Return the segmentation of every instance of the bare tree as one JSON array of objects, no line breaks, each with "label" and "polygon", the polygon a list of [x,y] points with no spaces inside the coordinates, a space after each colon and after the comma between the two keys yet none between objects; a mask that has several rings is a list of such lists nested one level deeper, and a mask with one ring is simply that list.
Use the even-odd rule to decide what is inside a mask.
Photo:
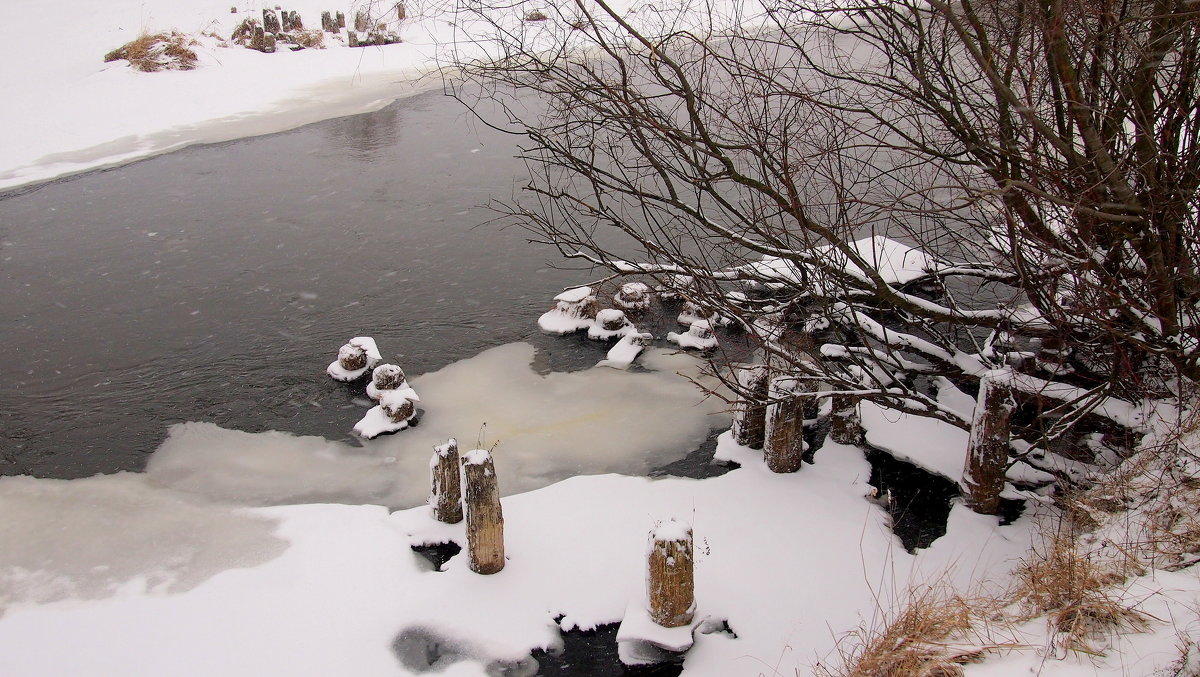
[{"label": "bare tree", "polygon": [[1069,389],[1041,388],[1063,403],[1064,427],[1111,395],[1131,399],[1200,376],[1198,297],[1200,6],[1193,0],[878,0],[813,5],[787,0],[664,9],[647,4],[622,11],[606,0],[579,0],[538,8],[548,19],[528,22],[530,4],[497,4],[460,6],[461,21],[477,39],[459,45],[459,72],[505,106],[505,117],[490,121],[522,135],[531,178],[524,194],[501,209],[565,256],[607,270],[606,279],[646,277],[749,330],[775,371],[823,380],[831,394],[855,396],[969,429],[972,416],[937,398],[939,383],[974,388],[987,373],[1015,367],[1039,375],[1024,385],[1071,384]]}]

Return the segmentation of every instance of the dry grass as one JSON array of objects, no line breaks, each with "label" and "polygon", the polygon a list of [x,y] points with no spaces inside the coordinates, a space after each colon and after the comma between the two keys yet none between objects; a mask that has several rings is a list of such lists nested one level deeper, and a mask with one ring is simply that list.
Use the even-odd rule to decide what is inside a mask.
[{"label": "dry grass", "polygon": [[317,49],[323,49],[325,46],[325,35],[323,31],[319,30],[295,30],[284,35],[283,38],[288,42],[292,43],[304,48]]},{"label": "dry grass", "polygon": [[961,677],[963,665],[980,661],[988,651],[1016,646],[979,641],[978,629],[982,626],[980,614],[994,607],[988,600],[967,599],[951,593],[946,586],[926,586],[909,592],[909,599],[895,611],[895,616],[884,621],[879,627],[858,629],[841,638],[838,646],[840,667],[832,669],[818,665],[813,672],[820,677]]},{"label": "dry grass", "polygon": [[163,70],[190,70],[195,68],[198,60],[196,53],[190,48],[199,43],[183,34],[174,31],[170,33],[148,34],[144,33],[134,40],[104,55],[104,62],[110,62],[123,59],[128,61],[134,69],[144,72],[155,72]]},{"label": "dry grass", "polygon": [[1139,575],[1145,572],[1139,563],[1127,556],[1112,557],[1082,550],[1078,542],[1065,527],[1063,533],[1056,534],[1044,548],[1035,551],[1014,570],[1015,587],[1009,599],[1018,607],[1022,621],[1043,616],[1047,617],[1057,645],[1064,650],[1103,656],[1105,643],[1111,635],[1124,632],[1139,632],[1147,629],[1149,617],[1126,603],[1114,590],[1131,575]]}]

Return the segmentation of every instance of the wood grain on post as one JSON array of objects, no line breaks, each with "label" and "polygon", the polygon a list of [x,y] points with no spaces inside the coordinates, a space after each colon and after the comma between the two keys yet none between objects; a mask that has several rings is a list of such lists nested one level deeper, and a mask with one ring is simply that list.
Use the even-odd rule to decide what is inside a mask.
[{"label": "wood grain on post", "polygon": [[430,462],[432,490],[429,500],[435,519],[441,522],[452,524],[463,521],[463,517],[458,446],[456,440],[451,437],[446,444],[435,446],[433,455]]},{"label": "wood grain on post", "polygon": [[695,610],[693,544],[693,533],[690,527],[675,520],[669,520],[660,524],[650,533],[647,560],[647,580],[648,612],[651,619],[661,627],[677,627],[686,625],[692,622]]},{"label": "wood grain on post", "polygon": [[995,515],[1000,511],[1000,495],[1003,490],[1010,443],[1010,418],[1015,406],[1012,390],[1005,380],[1006,372],[990,372],[982,377],[968,442],[967,455],[963,479],[966,503],[969,508],[980,514]]},{"label": "wood grain on post", "polygon": [[793,392],[796,385],[795,378],[779,377],[771,381],[768,399],[777,400],[767,407],[764,452],[767,468],[776,473],[786,473],[795,472],[800,469],[807,446],[803,438],[803,425],[807,398],[798,396]]},{"label": "wood grain on post", "polygon": [[830,431],[829,436],[832,441],[840,444],[857,445],[864,443],[865,431],[861,424],[858,409],[858,398],[850,395],[833,395],[831,399]]},{"label": "wood grain on post", "polygon": [[735,406],[733,429],[733,439],[739,445],[754,449],[762,449],[764,444],[767,406],[761,403],[767,401],[769,384],[768,371],[765,365],[752,365],[738,370],[737,377],[742,390],[747,393]]},{"label": "wood grain on post", "polygon": [[498,487],[492,456],[487,450],[477,449],[466,453],[462,458],[463,478],[465,485],[465,509],[469,565],[472,571],[482,574],[492,574],[501,571],[505,564],[503,533],[503,516]]}]

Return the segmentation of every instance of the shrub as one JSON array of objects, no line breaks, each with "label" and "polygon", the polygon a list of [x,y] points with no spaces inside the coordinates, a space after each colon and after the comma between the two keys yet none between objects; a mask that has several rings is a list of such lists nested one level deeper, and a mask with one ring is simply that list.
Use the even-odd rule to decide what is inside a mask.
[{"label": "shrub", "polygon": [[195,68],[198,58],[196,54],[190,47],[199,43],[183,34],[172,31],[171,33],[143,34],[134,40],[110,52],[104,56],[105,63],[125,59],[135,69],[144,72],[154,72],[162,70],[190,70]]}]

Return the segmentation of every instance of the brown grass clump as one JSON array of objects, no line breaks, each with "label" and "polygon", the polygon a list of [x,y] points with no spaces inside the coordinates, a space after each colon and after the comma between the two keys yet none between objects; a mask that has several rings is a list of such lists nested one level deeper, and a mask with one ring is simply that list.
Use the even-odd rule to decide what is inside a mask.
[{"label": "brown grass clump", "polygon": [[[959,677],[963,675],[962,665],[980,661],[988,651],[1010,646],[974,641],[980,605],[974,600],[968,600],[937,587],[926,586],[909,592],[909,599],[900,607],[895,616],[877,628],[861,628],[850,633],[839,641],[841,667],[832,670],[818,665],[814,673],[820,677]],[[843,649],[846,643],[853,643],[855,648]]]},{"label": "brown grass clump", "polygon": [[190,70],[195,68],[198,60],[196,53],[190,48],[199,43],[183,34],[172,31],[171,33],[143,34],[134,40],[110,52],[104,56],[105,63],[125,59],[135,69],[144,72],[154,72],[162,70]]},{"label": "brown grass clump", "polygon": [[284,35],[284,39],[301,47],[313,49],[323,49],[325,46],[324,42],[325,38],[324,32],[320,30],[295,30]]},{"label": "brown grass clump", "polygon": [[1129,574],[1139,574],[1144,571],[1132,560],[1116,561],[1080,551],[1077,542],[1068,536],[1055,536],[1044,551],[1036,551],[1014,571],[1016,586],[1011,600],[1020,607],[1024,620],[1046,615],[1058,645],[1065,650],[1103,656],[1102,640],[1115,633],[1147,630],[1149,617],[1124,603],[1113,592],[1114,587],[1124,582]]}]

